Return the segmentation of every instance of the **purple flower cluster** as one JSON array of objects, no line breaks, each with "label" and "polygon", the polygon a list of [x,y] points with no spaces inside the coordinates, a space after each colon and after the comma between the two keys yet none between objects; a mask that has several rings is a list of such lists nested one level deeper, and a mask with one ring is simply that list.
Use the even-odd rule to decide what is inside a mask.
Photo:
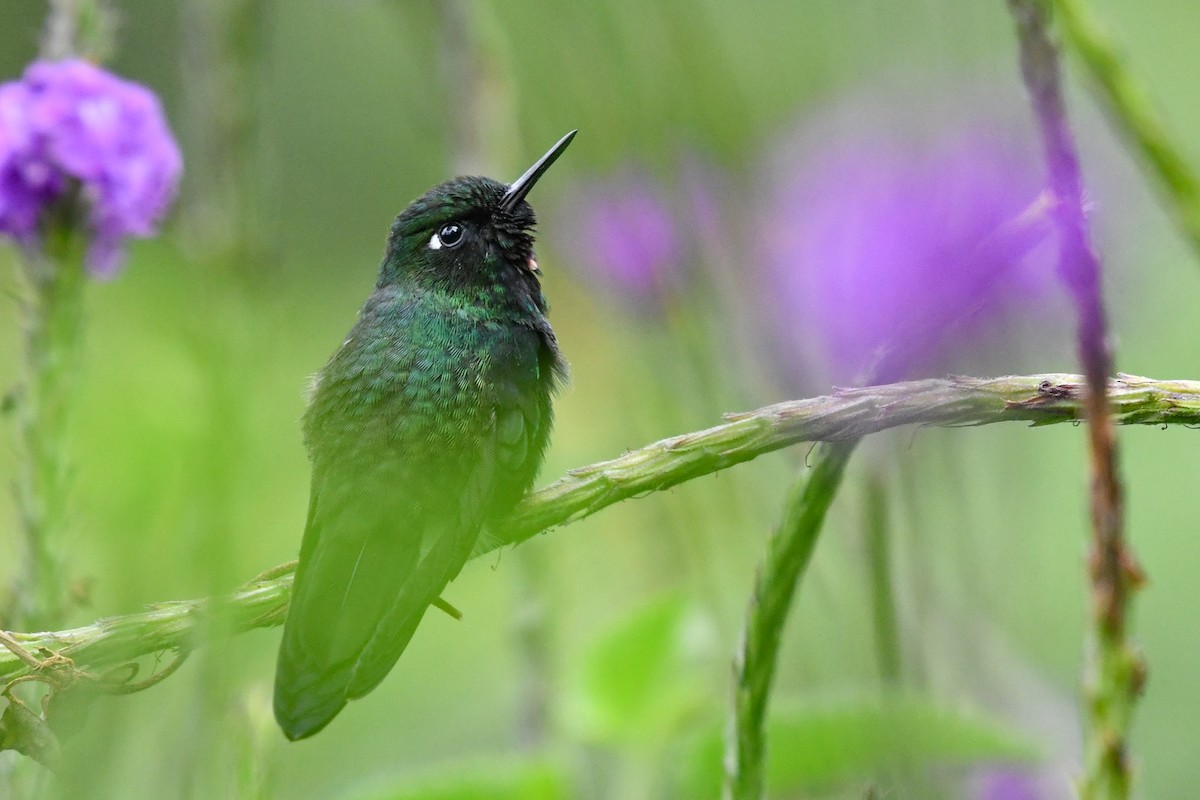
[{"label": "purple flower cluster", "polygon": [[723,176],[702,156],[686,150],[666,178],[659,178],[643,166],[631,164],[610,173],[580,179],[568,196],[554,225],[548,227],[548,236],[560,235],[569,244],[561,250],[572,255],[566,262],[576,267],[583,279],[613,296],[634,312],[652,316],[687,296],[693,297],[699,287],[697,265],[712,261],[722,249],[726,216],[720,196],[726,185]]},{"label": "purple flower cluster", "polygon": [[671,201],[664,187],[639,173],[628,171],[617,175],[586,181],[571,204],[573,212],[567,226],[572,232],[573,249],[587,273],[585,277],[635,305],[660,297],[674,279],[682,258],[682,246]]},{"label": "purple flower cluster", "polygon": [[183,162],[156,96],[144,86],[121,79],[86,61],[74,59],[54,62],[38,61],[29,66],[20,80],[0,84],[0,232],[25,243],[35,242],[48,210],[58,202],[72,199],[74,191],[82,201],[90,240],[87,256],[88,270],[97,277],[109,277],[118,271],[124,259],[124,239],[152,235],[175,196]]},{"label": "purple flower cluster", "polygon": [[895,380],[920,368],[928,368],[975,332],[995,333],[1000,317],[1022,302],[1043,294],[1051,285],[1052,271],[1027,257],[1045,236],[1046,227],[1019,221],[1039,196],[1040,184],[1034,160],[990,132],[963,131],[916,143],[877,127],[869,133],[822,140],[818,146],[789,147],[771,164],[759,219],[762,260],[766,268],[766,305],[774,311],[776,328],[790,354],[804,353],[827,364],[833,380]]}]

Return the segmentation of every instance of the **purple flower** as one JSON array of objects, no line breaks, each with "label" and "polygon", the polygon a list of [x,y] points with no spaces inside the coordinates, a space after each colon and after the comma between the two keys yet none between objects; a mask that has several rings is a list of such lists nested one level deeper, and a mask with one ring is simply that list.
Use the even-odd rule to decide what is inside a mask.
[{"label": "purple flower", "polygon": [[637,305],[660,298],[676,277],[683,259],[682,244],[673,206],[664,187],[630,170],[618,176],[588,181],[571,203],[572,218],[566,228],[572,231],[572,253],[587,271],[586,277]]},{"label": "purple flower", "polygon": [[978,771],[971,782],[970,797],[974,800],[1050,800],[1066,795],[1051,788],[1054,784],[1045,776],[1035,771],[1006,767],[994,767]]},{"label": "purple flower", "polygon": [[785,343],[793,355],[814,345],[835,379],[895,380],[918,368],[931,366],[950,349],[993,324],[1017,303],[1044,292],[1053,276],[1028,256],[1045,235],[1046,226],[1018,221],[1038,197],[1041,187],[1034,157],[1017,151],[994,133],[960,132],[921,143],[888,134],[888,126],[873,126],[871,133],[827,138],[817,147],[787,148],[771,166],[757,233],[767,271],[767,301]]},{"label": "purple flower", "polygon": [[35,242],[50,207],[71,198],[75,190],[83,203],[90,240],[87,256],[88,271],[99,278],[114,275],[123,263],[125,238],[151,236],[174,198],[182,167],[181,155],[154,94],[145,87],[117,77],[88,62],[76,59],[52,62],[40,61],[30,65],[20,80],[0,85],[0,231],[24,243]]}]

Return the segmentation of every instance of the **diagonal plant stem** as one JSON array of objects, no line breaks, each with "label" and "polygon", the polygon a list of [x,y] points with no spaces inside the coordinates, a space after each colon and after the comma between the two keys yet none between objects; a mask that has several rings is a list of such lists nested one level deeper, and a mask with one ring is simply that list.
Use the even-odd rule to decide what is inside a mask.
[{"label": "diagonal plant stem", "polygon": [[1087,700],[1087,746],[1081,795],[1086,800],[1123,800],[1129,796],[1131,779],[1126,746],[1134,707],[1145,678],[1144,660],[1125,640],[1132,593],[1144,579],[1124,539],[1123,494],[1118,468],[1116,434],[1105,390],[1113,361],[1108,341],[1106,314],[1102,299],[1100,262],[1091,244],[1085,220],[1081,174],[1062,95],[1058,55],[1048,29],[1050,8],[1045,0],[1007,0],[1017,24],[1021,67],[1041,135],[1051,188],[1056,200],[1054,214],[1059,236],[1059,274],[1074,299],[1078,316],[1077,345],[1085,376],[1084,408],[1089,431],[1093,544],[1088,566],[1092,583],[1093,649],[1085,676]]},{"label": "diagonal plant stem", "polygon": [[[1082,419],[1082,379],[1079,375],[1047,374],[987,379],[961,377],[905,382],[864,388],[839,389],[832,395],[780,403],[747,413],[727,415],[727,423],[709,429],[665,439],[612,460],[576,469],[534,494],[519,505],[502,536],[501,544],[520,542],[548,528],[587,516],[613,503],[648,492],[662,490],[799,442],[853,439],[888,428],[911,424],[947,426],[973,425],[1010,420],[1023,420],[1039,424]],[[1195,405],[1200,384],[1191,381],[1165,382],[1125,375],[1111,382],[1111,399],[1120,422],[1154,424],[1195,423],[1200,407]]]},{"label": "diagonal plant stem", "polygon": [[[487,551],[526,540],[548,529],[587,517],[614,503],[669,488],[799,442],[853,440],[881,430],[910,424],[952,427],[1019,421],[1040,425],[1077,421],[1084,413],[1080,375],[1048,374],[985,379],[959,377],[841,390],[829,396],[779,403],[751,412],[729,415],[725,424],[659,441],[613,459],[578,469],[524,499],[505,528],[492,537]],[[140,613],[102,619],[83,627],[58,632],[10,634],[23,647],[34,654],[55,653],[72,659],[79,668],[96,669],[159,652],[197,647],[207,614],[224,613],[228,630],[239,632],[282,624],[291,590],[291,562],[263,573],[231,595],[215,600],[161,602]],[[1115,420],[1123,424],[1200,426],[1200,381],[1161,381],[1126,375],[1110,381]],[[28,666],[6,649],[0,647],[0,677],[28,673]]]},{"label": "diagonal plant stem", "polygon": [[1195,251],[1200,255],[1200,178],[1168,134],[1164,122],[1146,90],[1129,70],[1124,58],[1084,0],[1054,0],[1055,9],[1065,41],[1080,59],[1116,127],[1141,157],[1145,170],[1157,180],[1178,226]]},{"label": "diagonal plant stem", "polygon": [[723,797],[727,800],[759,800],[765,796],[765,721],[783,628],[795,595],[795,588],[809,561],[826,514],[841,483],[845,467],[858,441],[851,439],[822,444],[813,456],[813,466],[805,478],[796,482],[788,496],[781,524],[769,541],[767,556],[756,577],[746,624],[734,663],[734,702],[727,735]]}]

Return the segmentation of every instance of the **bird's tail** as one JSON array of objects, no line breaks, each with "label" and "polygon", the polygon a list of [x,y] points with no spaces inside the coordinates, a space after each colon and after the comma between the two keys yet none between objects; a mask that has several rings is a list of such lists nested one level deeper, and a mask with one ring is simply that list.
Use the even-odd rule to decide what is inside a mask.
[{"label": "bird's tail", "polygon": [[[297,740],[316,734],[338,715],[347,702],[369,693],[386,676],[407,646],[426,610],[464,564],[479,528],[478,522],[439,512],[436,526],[426,517],[409,513],[398,522],[394,503],[350,502],[359,496],[374,502],[387,494],[355,482],[355,494],[312,509],[303,544],[277,664],[274,700],[275,717],[288,739]],[[433,545],[421,556],[420,543],[426,537]]]},{"label": "bird's tail", "polygon": [[293,741],[309,737],[319,732],[340,713],[349,700],[360,698],[374,689],[390,670],[406,647],[423,615],[423,608],[409,615],[402,624],[389,630],[390,635],[371,641],[358,658],[332,666],[322,665],[305,656],[297,636],[289,636],[286,627],[277,665],[274,696],[274,711],[276,719],[286,736]]},{"label": "bird's tail", "polygon": [[296,741],[313,735],[320,731],[340,712],[347,702],[347,687],[351,681],[352,663],[332,667],[313,663],[306,657],[295,634],[286,630],[277,663],[273,704],[276,720],[289,740]]}]

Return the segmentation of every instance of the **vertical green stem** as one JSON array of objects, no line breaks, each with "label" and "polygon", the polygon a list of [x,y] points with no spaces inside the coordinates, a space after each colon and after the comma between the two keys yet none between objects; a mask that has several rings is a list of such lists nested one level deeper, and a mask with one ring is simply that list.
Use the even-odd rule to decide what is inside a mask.
[{"label": "vertical green stem", "polygon": [[886,491],[883,481],[879,474],[873,470],[867,479],[865,490],[865,520],[873,622],[877,660],[881,678],[886,688],[895,688],[899,683],[901,671],[901,658],[897,616],[891,569]]},{"label": "vertical green stem", "polygon": [[22,628],[54,628],[61,622],[68,598],[61,547],[68,519],[68,497],[71,477],[66,442],[80,343],[84,275],[82,260],[75,251],[68,227],[55,227],[48,233],[42,253],[29,252],[24,260],[28,295],[23,299],[24,345],[24,374],[17,407],[18,438],[21,451],[16,495],[25,548],[25,562],[19,581],[14,613]]},{"label": "vertical green stem", "polygon": [[82,57],[95,62],[105,61],[110,55],[113,48],[115,24],[114,16],[106,0],[47,0],[49,9],[40,48],[40,58],[55,60],[71,57]]},{"label": "vertical green stem", "polygon": [[448,104],[449,130],[452,143],[451,154],[457,174],[494,174],[498,170],[520,169],[524,161],[520,154],[516,84],[509,59],[512,46],[489,0],[439,0],[435,5],[439,26],[438,70],[441,83],[450,90],[453,101]]},{"label": "vertical green stem", "polygon": [[188,159],[189,190],[180,199],[183,204],[182,220],[191,245],[211,261],[236,267],[239,285],[261,286],[273,276],[278,257],[274,242],[277,226],[265,197],[275,188],[275,176],[269,148],[265,146],[262,77],[273,5],[263,0],[185,0],[180,7],[181,50],[178,55],[184,88],[181,97],[182,131]]},{"label": "vertical green stem", "polygon": [[845,467],[858,440],[820,444],[814,451],[812,469],[795,483],[787,499],[781,524],[769,541],[767,556],[758,573],[750,602],[742,641],[734,663],[734,699],[726,748],[723,796],[726,800],[759,800],[765,795],[765,721],[782,633],[799,581],[808,564],[826,514],[841,484]]},{"label": "vertical green stem", "polygon": [[520,668],[519,705],[516,733],[519,746],[528,752],[536,752],[546,746],[550,732],[552,713],[553,666],[548,593],[551,588],[548,584],[549,571],[543,553],[535,548],[524,548],[516,554],[513,571],[516,594],[516,611],[513,628]]}]

